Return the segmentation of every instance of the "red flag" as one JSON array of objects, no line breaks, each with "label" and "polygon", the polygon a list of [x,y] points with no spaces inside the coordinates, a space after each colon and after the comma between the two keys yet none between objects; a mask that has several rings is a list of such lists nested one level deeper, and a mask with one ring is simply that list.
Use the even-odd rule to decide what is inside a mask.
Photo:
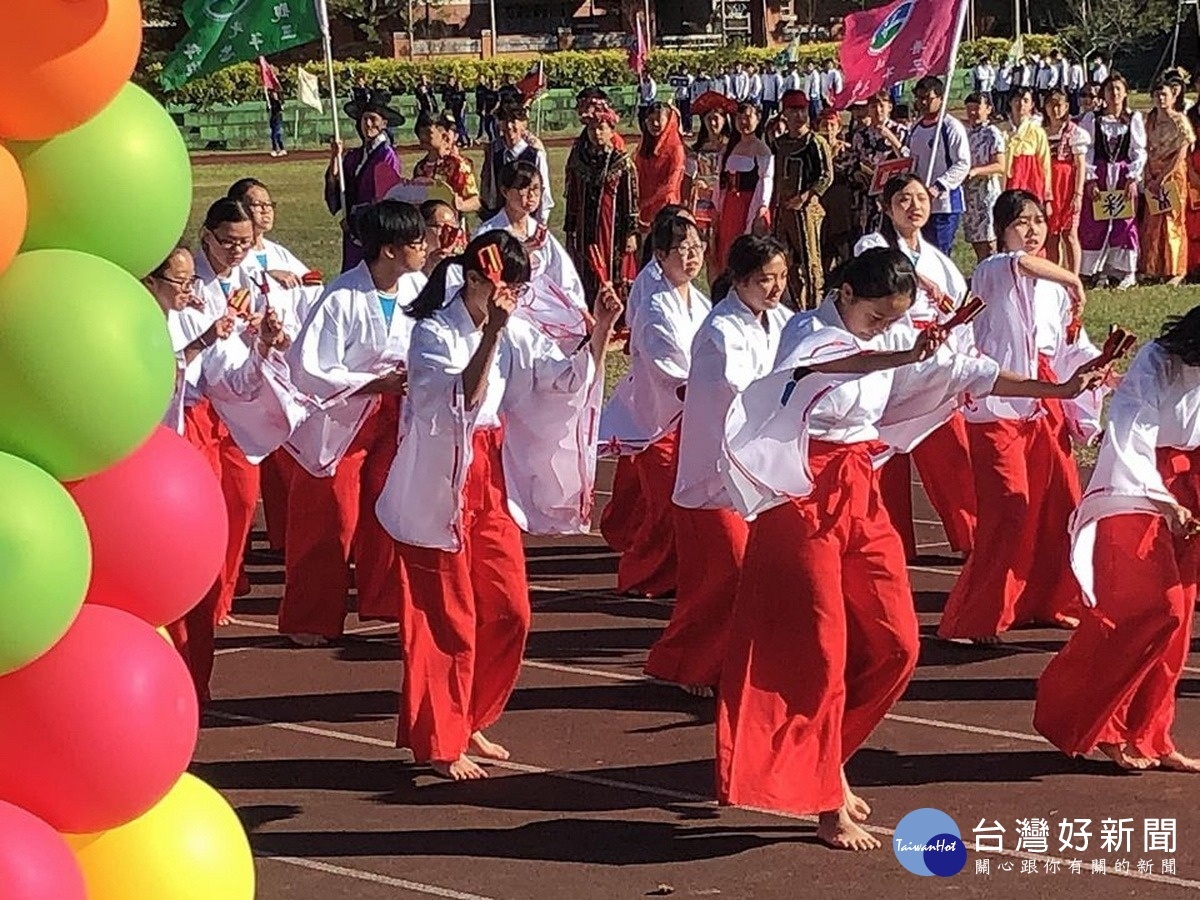
[{"label": "red flag", "polygon": [[546,80],[542,61],[540,59],[527,75],[517,82],[516,86],[528,103],[546,89]]},{"label": "red flag", "polygon": [[259,56],[258,61],[260,76],[264,90],[274,90],[282,93],[282,89],[279,81],[274,69],[263,56]]},{"label": "red flag", "polygon": [[633,72],[640,77],[644,69],[648,55],[648,41],[646,37],[646,23],[643,13],[639,12],[635,18],[635,26],[628,58],[629,65]]},{"label": "red flag", "polygon": [[844,78],[844,89],[834,98],[836,107],[842,109],[898,82],[931,74],[945,74],[949,69],[957,31],[961,24],[961,13],[968,0],[897,0],[887,5],[846,16],[839,56]]}]

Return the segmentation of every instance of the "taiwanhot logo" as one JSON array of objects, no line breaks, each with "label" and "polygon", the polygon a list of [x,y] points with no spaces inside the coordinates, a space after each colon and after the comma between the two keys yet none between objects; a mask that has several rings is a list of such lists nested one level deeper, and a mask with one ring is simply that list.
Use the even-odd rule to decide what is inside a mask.
[{"label": "taiwanhot logo", "polygon": [[935,808],[922,808],[905,815],[896,827],[893,839],[893,851],[898,861],[909,871],[917,875],[947,877],[957,874],[965,867],[967,860],[967,850],[957,825],[949,815]]},{"label": "taiwanhot logo", "polygon": [[914,9],[916,0],[907,0],[891,12],[878,27],[874,33],[868,46],[868,52],[873,55],[881,54],[893,43],[909,19]]}]

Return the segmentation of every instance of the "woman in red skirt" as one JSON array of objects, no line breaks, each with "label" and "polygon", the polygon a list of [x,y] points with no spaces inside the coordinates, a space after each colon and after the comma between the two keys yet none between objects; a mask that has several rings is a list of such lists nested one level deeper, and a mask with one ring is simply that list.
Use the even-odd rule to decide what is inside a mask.
[{"label": "woman in red skirt", "polygon": [[1056,201],[1048,215],[1047,258],[1076,274],[1080,272],[1081,254],[1079,227],[1087,169],[1087,154],[1090,142],[1087,131],[1074,123],[1070,117],[1068,97],[1063,89],[1057,88],[1050,91],[1045,102],[1045,129],[1049,143],[1051,192]]},{"label": "woman in red skirt", "polygon": [[771,150],[757,135],[760,119],[758,107],[754,103],[744,102],[738,106],[734,121],[735,129],[723,156],[717,192],[714,199],[717,208],[713,233],[715,247],[711,254],[710,276],[714,278],[724,271],[729,248],[738,237],[749,233],[766,234],[771,223],[769,211],[773,194],[774,160]]},{"label": "woman in red skirt", "polygon": [[1199,306],[1180,319],[1169,320],[1161,336],[1141,349],[1113,396],[1105,437],[1090,485],[1072,522],[1073,562],[1088,607],[1079,628],[1039,679],[1034,721],[1037,730],[1068,755],[1083,755],[1097,748],[1123,769],[1159,768],[1200,773],[1200,760],[1185,756],[1175,746],[1170,734],[1175,714],[1175,693],[1188,655],[1200,568],[1200,443],[1200,310]]}]

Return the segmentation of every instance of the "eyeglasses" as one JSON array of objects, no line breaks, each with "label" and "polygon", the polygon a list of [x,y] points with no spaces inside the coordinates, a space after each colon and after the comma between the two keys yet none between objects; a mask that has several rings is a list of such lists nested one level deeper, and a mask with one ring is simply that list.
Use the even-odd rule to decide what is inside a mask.
[{"label": "eyeglasses", "polygon": [[209,231],[210,234],[215,242],[225,250],[234,251],[245,249],[251,249],[254,245],[254,239],[223,239],[219,237],[213,232]]},{"label": "eyeglasses", "polygon": [[196,277],[189,279],[175,279],[164,276],[155,276],[160,280],[174,286],[178,293],[197,294],[201,291],[203,283],[200,278]]},{"label": "eyeglasses", "polygon": [[257,201],[246,204],[248,208],[254,210],[274,210],[278,204],[274,201]]},{"label": "eyeglasses", "polygon": [[682,244],[672,249],[684,258],[695,258],[702,257],[706,249],[706,244],[702,242],[690,244]]}]

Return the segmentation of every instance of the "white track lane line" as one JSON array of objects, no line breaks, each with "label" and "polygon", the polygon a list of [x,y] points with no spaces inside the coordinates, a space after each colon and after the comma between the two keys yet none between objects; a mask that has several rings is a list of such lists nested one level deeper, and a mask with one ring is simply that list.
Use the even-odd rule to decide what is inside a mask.
[{"label": "white track lane line", "polygon": [[341,866],[302,858],[266,855],[258,857],[271,860],[288,865],[365,882],[401,889],[416,893],[455,900],[495,900],[481,895],[392,877],[369,871]]},{"label": "white track lane line", "polygon": [[[575,772],[550,769],[508,761],[476,760],[482,764],[494,768],[526,774],[535,774],[553,778],[671,799],[677,801],[696,803],[715,808],[719,807],[711,798],[696,794],[632,782],[628,782]],[[249,725],[259,725],[298,733],[395,750],[392,742],[360,735],[292,723],[279,723],[254,717],[209,711],[207,715],[224,720]],[[1182,887],[1200,891],[1200,881],[1160,875],[1110,871],[1106,874],[1137,880]],[[1033,854],[1012,850],[988,850],[988,855],[1043,861],[1057,861],[1060,865],[1068,866],[1071,860],[1046,854]],[[747,811],[774,818],[816,823],[816,816],[797,815],[748,807],[740,807]],[[887,827],[867,825],[866,830],[876,835],[888,837],[888,844],[896,831]],[[963,841],[972,849],[977,849],[973,843]],[[1088,863],[1082,867],[1090,871],[1092,866]],[[473,895],[460,895],[471,900]],[[454,893],[442,896],[455,897]]]}]

